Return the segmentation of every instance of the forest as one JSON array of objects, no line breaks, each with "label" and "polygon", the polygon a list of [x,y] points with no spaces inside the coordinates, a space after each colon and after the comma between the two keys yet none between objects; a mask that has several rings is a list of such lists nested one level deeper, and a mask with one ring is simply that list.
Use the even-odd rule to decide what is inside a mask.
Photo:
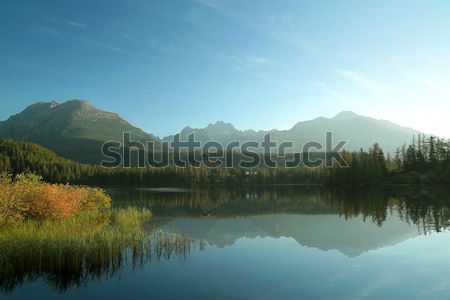
[{"label": "forest", "polygon": [[450,174],[450,146],[448,142],[438,137],[420,135],[413,138],[409,145],[403,145],[394,153],[384,153],[380,146],[376,143],[369,149],[356,152],[343,151],[341,154],[349,167],[339,167],[337,163],[330,167],[307,168],[303,166],[292,168],[283,167],[273,168],[264,167],[250,168],[235,167],[231,168],[220,167],[212,168],[204,166],[194,167],[178,167],[173,165],[163,168],[108,168],[80,163],[60,157],[53,152],[41,146],[35,144],[10,140],[0,140],[0,171],[12,174],[33,173],[43,177],[46,182],[55,183],[64,183],[92,185],[141,185],[164,186],[211,185],[229,185],[246,184],[251,185],[274,184],[309,184],[342,185],[415,184],[443,184],[449,182]]}]

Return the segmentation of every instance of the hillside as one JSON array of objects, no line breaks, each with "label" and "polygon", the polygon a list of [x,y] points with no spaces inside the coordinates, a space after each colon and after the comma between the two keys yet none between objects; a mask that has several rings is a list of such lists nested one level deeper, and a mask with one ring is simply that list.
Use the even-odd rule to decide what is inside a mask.
[{"label": "hillside", "polygon": [[83,164],[66,159],[59,156],[52,151],[45,148],[39,145],[31,143],[0,139],[0,172],[5,172],[13,174],[22,173],[33,173],[41,175],[46,181],[62,183],[72,182],[76,182],[82,177],[86,177],[93,173],[93,168],[88,165]]},{"label": "hillside", "polygon": [[116,114],[97,109],[87,102],[80,100],[71,100],[60,104],[53,102],[41,102],[31,105],[21,112],[0,123],[0,138],[5,138],[36,143],[52,150],[61,156],[81,162],[97,164],[101,161],[101,145],[105,142],[111,140],[121,141],[123,132],[130,132],[133,139],[145,142],[155,140],[155,137],[133,126]]}]

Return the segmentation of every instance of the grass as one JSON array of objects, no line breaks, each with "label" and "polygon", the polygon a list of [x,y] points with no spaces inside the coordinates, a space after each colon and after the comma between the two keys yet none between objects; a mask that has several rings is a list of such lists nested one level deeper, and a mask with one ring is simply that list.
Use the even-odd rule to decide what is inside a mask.
[{"label": "grass", "polygon": [[[63,292],[71,286],[80,286],[93,279],[115,276],[125,266],[136,268],[152,261],[159,262],[162,258],[167,259],[177,258],[184,261],[198,242],[175,233],[169,233],[152,227],[150,211],[146,209],[130,208],[120,208],[106,213],[88,212],[81,212],[70,218],[45,220],[26,220],[18,224],[3,225],[0,229],[0,289],[7,293],[13,290],[22,284],[42,278],[59,292]],[[199,243],[201,250],[204,245]]]},{"label": "grass", "polygon": [[0,177],[0,289],[6,292],[12,291],[16,286],[42,277],[58,290],[63,292],[71,285],[79,286],[91,279],[114,275],[121,270],[122,266],[129,263],[133,268],[154,259],[178,257],[184,259],[196,242],[176,234],[154,229],[150,227],[151,212],[147,209],[130,208],[110,209],[111,199],[100,189],[76,186],[47,184],[35,175],[17,175],[14,179],[9,175],[3,173]]},{"label": "grass", "polygon": [[158,261],[162,258],[169,259],[177,257],[183,260],[189,255],[191,250],[196,246],[197,242],[201,251],[205,248],[205,243],[202,241],[198,241],[190,239],[176,233],[167,232],[160,229],[155,231],[152,235],[153,255]]},{"label": "grass", "polygon": [[3,226],[0,231],[0,288],[6,291],[11,290],[18,284],[22,283],[26,280],[32,280],[43,275],[60,290],[65,290],[68,286],[73,284],[78,285],[87,279],[105,274],[112,275],[119,269],[124,260],[126,250],[132,251],[134,259],[145,252],[145,240],[148,235],[143,226],[146,221],[150,219],[151,213],[147,210],[128,208],[101,214],[90,212],[85,212],[78,214],[73,217],[59,220],[46,220],[42,221],[28,220],[18,224]]}]

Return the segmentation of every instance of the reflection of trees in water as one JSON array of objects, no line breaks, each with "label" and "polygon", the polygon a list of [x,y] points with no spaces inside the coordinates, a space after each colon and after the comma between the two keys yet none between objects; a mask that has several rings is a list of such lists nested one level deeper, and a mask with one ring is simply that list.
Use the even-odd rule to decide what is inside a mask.
[{"label": "reflection of trees in water", "polygon": [[[201,218],[210,214],[222,218],[239,216],[281,213],[304,214],[339,214],[347,219],[360,216],[382,227],[388,215],[395,215],[407,223],[416,225],[420,232],[427,233],[434,231],[438,232],[449,228],[450,212],[450,196],[447,191],[418,189],[382,190],[331,190],[320,188],[302,188],[285,186],[254,189],[227,190],[223,189],[195,190],[185,193],[151,193],[143,191],[129,190],[131,193],[118,194],[114,197],[115,206],[138,206],[151,208],[155,216],[171,217],[188,215]],[[80,286],[92,280],[117,276],[124,268],[139,268],[148,263],[156,263],[163,259],[178,259],[183,262],[195,248],[202,250],[205,246],[204,242],[187,238],[179,235],[158,230],[146,230],[145,238],[131,243],[120,243],[113,251],[106,245],[100,243],[86,251],[71,247],[57,248],[54,244],[42,245],[28,245],[25,252],[8,250],[8,245],[2,246],[0,253],[0,290],[11,291],[19,285],[42,278],[61,293],[73,286]]]},{"label": "reflection of trees in water", "polygon": [[364,220],[370,220],[381,227],[388,215],[396,215],[403,221],[417,225],[420,232],[441,231],[449,227],[449,220],[450,196],[447,190],[402,187],[395,190],[391,189],[336,189],[332,190],[320,187],[268,186],[259,188],[225,189],[194,189],[188,192],[178,193],[155,193],[144,190],[138,190],[121,191],[117,198],[113,196],[116,205],[132,205],[150,208],[155,216],[166,217],[186,216],[201,217],[212,215],[219,217],[228,217],[283,213],[314,214],[339,214],[347,219],[358,216],[362,216]]},{"label": "reflection of trees in water", "polygon": [[358,216],[362,216],[364,220],[370,220],[381,227],[388,215],[397,215],[405,222],[411,222],[419,227],[420,232],[440,231],[449,227],[450,194],[445,190],[429,190],[410,187],[403,187],[395,190],[375,189],[327,189],[319,187],[268,186],[259,188],[223,189],[194,189],[186,193],[156,193],[143,190],[130,189],[128,192],[124,191],[117,198],[113,196],[116,205],[131,205],[150,208],[155,216],[162,217],[192,216],[201,217],[212,215],[219,217],[229,217],[281,213],[314,214],[339,214],[347,219]]},{"label": "reflection of trees in water", "polygon": [[178,259],[184,262],[193,249],[204,250],[205,242],[191,239],[174,233],[169,233],[159,230],[155,230],[144,239],[132,244],[123,244],[112,250],[106,245],[99,245],[88,252],[80,253],[76,249],[66,248],[56,249],[51,245],[38,249],[29,249],[30,256],[25,257],[16,255],[12,252],[3,251],[0,258],[0,289],[6,292],[12,292],[16,287],[25,283],[29,283],[39,279],[43,279],[61,293],[73,286],[79,287],[92,280],[103,278],[111,278],[118,275],[125,266],[133,269],[140,268],[149,263],[156,263],[163,259]]},{"label": "reflection of trees in water", "polygon": [[145,190],[120,190],[113,194],[113,206],[132,206],[149,208],[156,217],[171,217],[180,216],[201,217],[210,215],[228,217],[280,213],[328,214],[336,212],[321,200],[329,195],[329,191],[321,188],[303,188],[287,186],[282,187],[247,188],[237,189],[194,189],[188,192],[172,193],[157,193]]},{"label": "reflection of trees in water", "polygon": [[433,231],[440,232],[449,228],[450,216],[450,198],[446,190],[421,190],[401,189],[394,191],[389,190],[387,191],[374,190],[362,191],[341,191],[335,192],[333,196],[325,200],[330,206],[334,207],[339,211],[340,215],[345,216],[346,219],[362,215],[365,221],[369,217],[375,223],[381,227],[389,214],[398,216],[403,221],[417,226],[420,233],[429,233]]},{"label": "reflection of trees in water", "polygon": [[395,205],[391,200],[385,191],[376,190],[372,191],[354,190],[336,190],[329,193],[329,197],[323,199],[325,202],[338,211],[340,215],[348,219],[359,216],[362,216],[365,221],[370,218],[372,222],[381,227],[384,221],[385,221],[388,214],[388,210],[391,211]]},{"label": "reflection of trees in water", "polygon": [[418,226],[419,232],[428,233],[433,231],[440,232],[449,228],[450,226],[450,198],[447,191],[438,190],[436,191],[422,191],[408,192],[406,196],[398,196],[398,200],[397,211],[401,219],[409,224],[412,223]]}]

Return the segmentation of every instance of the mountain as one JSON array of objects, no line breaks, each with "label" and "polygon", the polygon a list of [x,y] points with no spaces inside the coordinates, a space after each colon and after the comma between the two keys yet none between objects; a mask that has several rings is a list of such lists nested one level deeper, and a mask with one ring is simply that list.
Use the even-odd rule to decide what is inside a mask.
[{"label": "mountain", "polygon": [[132,139],[145,142],[156,140],[156,138],[135,127],[114,113],[103,111],[92,106],[89,102],[80,100],[71,100],[60,104],[54,102],[41,102],[33,104],[21,112],[0,123],[0,138],[5,138],[36,143],[52,150],[63,157],[82,162],[97,164],[101,161],[101,147],[104,142],[111,140],[122,141],[123,132],[131,132]]},{"label": "mountain", "polygon": [[[204,128],[199,129],[193,128],[189,126],[185,127],[180,133],[180,138],[185,139],[191,134],[195,134],[196,140],[200,141],[202,144],[211,141],[215,141],[224,144],[226,144],[232,141],[257,141],[261,140],[266,132],[264,131],[257,131],[251,130],[241,131],[236,129],[231,123],[227,123],[222,121],[218,121],[217,123],[211,124]],[[173,139],[173,135],[163,138],[164,141],[170,141]]]},{"label": "mountain", "polygon": [[[347,140],[346,150],[352,150],[367,149],[372,146],[375,142],[379,143],[384,150],[391,153],[395,152],[398,147],[405,143],[411,142],[412,137],[420,133],[419,131],[405,127],[383,120],[378,120],[373,118],[362,116],[352,112],[345,111],[338,114],[332,118],[318,118],[310,121],[300,122],[288,131],[287,137],[291,139],[298,144],[303,144],[309,140],[312,140],[324,142],[325,132],[329,131],[333,132],[333,140]],[[279,135],[275,134],[276,139],[284,136],[283,133]]]},{"label": "mountain", "polygon": [[[232,141],[238,141],[243,142],[251,140],[260,142],[267,133],[271,133],[272,139],[278,142],[289,141],[293,141],[295,151],[300,151],[305,143],[309,141],[316,141],[325,144],[325,133],[329,131],[333,132],[333,140],[335,145],[337,140],[346,140],[348,142],[344,149],[349,150],[358,151],[360,148],[367,149],[372,146],[377,141],[385,151],[392,153],[400,146],[404,143],[410,142],[413,136],[419,134],[419,131],[392,123],[388,121],[362,116],[350,111],[344,111],[331,118],[320,117],[312,120],[300,122],[296,124],[289,130],[282,130],[258,131],[250,130],[242,131],[235,128],[232,124],[221,121],[211,124],[204,128],[196,128],[186,127],[180,133],[180,139],[187,139],[188,135],[194,133],[197,140],[203,143],[212,140],[218,141],[225,145]],[[167,141],[172,139],[174,136],[169,136],[162,139]]]},{"label": "mountain", "polygon": [[[122,141],[123,132],[131,132],[132,139],[143,142],[154,141],[158,144],[160,139],[133,126],[115,113],[99,110],[86,101],[78,100],[71,100],[60,104],[54,102],[41,102],[33,104],[21,112],[0,123],[0,138],[7,138],[22,141],[37,143],[55,152],[60,156],[85,163],[97,164],[102,160],[101,147],[104,142],[112,140]],[[339,140],[347,140],[346,150],[357,150],[361,148],[368,149],[377,141],[385,151],[392,153],[404,143],[410,142],[413,135],[418,135],[419,131],[397,125],[387,121],[375,119],[347,111],[340,113],[332,118],[321,117],[311,120],[297,123],[290,130],[278,130],[262,131],[248,130],[242,131],[235,128],[232,124],[221,121],[211,124],[204,128],[196,128],[186,127],[180,133],[181,139],[187,139],[188,135],[194,133],[197,140],[203,144],[209,141],[216,141],[225,145],[233,141],[245,142],[250,141],[261,142],[267,133],[271,133],[272,140],[280,142],[291,141],[295,144],[293,151],[301,151],[304,144],[309,141],[316,141],[325,144],[325,132],[333,131],[333,145]],[[166,141],[172,140],[173,136],[169,136],[162,139]]]}]

